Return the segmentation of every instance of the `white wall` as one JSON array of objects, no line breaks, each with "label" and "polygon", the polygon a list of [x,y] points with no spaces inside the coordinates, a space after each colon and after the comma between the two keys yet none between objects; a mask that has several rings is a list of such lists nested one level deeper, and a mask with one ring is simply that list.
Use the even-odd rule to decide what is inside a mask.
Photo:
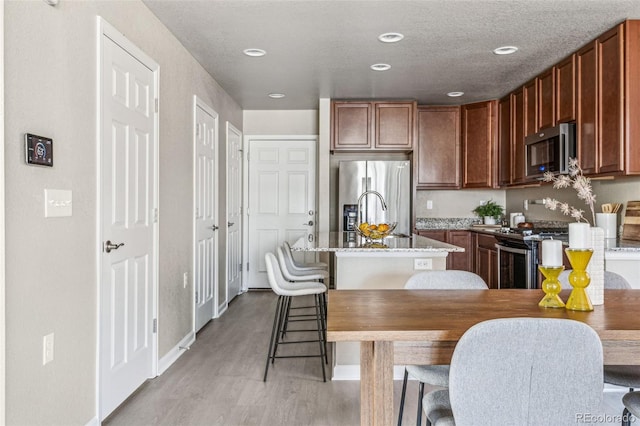
[{"label": "white wall", "polygon": [[245,136],[250,135],[318,135],[318,110],[245,110],[243,113],[243,121],[244,127],[243,132]]},{"label": "white wall", "polygon": [[5,243],[5,238],[4,201],[5,197],[4,160],[4,57],[4,2],[0,2],[0,425],[5,425],[5,396],[6,392],[5,381],[5,352],[6,348],[5,339]]},{"label": "white wall", "polygon": [[[95,418],[97,312],[96,253],[100,246],[96,236],[96,51],[97,41],[96,16],[100,15],[160,65],[159,181],[159,357],[163,356],[192,330],[192,287],[182,288],[182,274],[192,269],[191,207],[192,203],[192,95],[197,94],[220,114],[220,160],[226,159],[224,124],[227,120],[242,130],[242,110],[140,1],[62,1],[54,8],[41,1],[5,1],[5,120],[6,246],[12,249],[6,260],[7,367],[6,372],[7,405],[6,418],[8,424],[85,424]],[[53,137],[55,150],[53,168],[26,166],[24,159],[22,138],[25,131]],[[73,217],[48,219],[43,218],[43,192],[45,188],[73,190]],[[55,361],[42,367],[42,336],[55,332]],[[225,199],[226,178],[220,174],[220,201]],[[224,262],[220,263],[220,282],[224,283]],[[225,218],[224,203],[220,203],[220,217]]]},{"label": "white wall", "polygon": [[[570,188],[564,189],[554,189],[549,183],[536,188],[510,189],[506,191],[507,205],[508,211],[522,211],[527,219],[534,220],[550,220],[573,221],[573,219],[558,212],[549,210],[541,205],[531,205],[527,211],[523,210],[523,200],[538,200],[547,197],[555,198],[562,202],[566,202],[577,208],[585,210],[585,217],[592,222],[590,210],[583,201],[577,198],[576,191]],[[596,204],[595,213],[600,212],[602,203],[622,202],[626,208],[626,201],[640,200],[640,177],[623,177],[612,180],[592,180],[593,191],[596,196]],[[621,224],[625,213],[622,209],[618,216],[618,224]]]},{"label": "white wall", "polygon": [[[492,200],[504,207],[506,205],[505,190],[479,190],[465,189],[463,190],[422,190],[416,191],[415,209],[417,218],[469,218],[478,217],[471,211],[483,201]],[[427,209],[427,201],[432,200],[432,209]]]}]

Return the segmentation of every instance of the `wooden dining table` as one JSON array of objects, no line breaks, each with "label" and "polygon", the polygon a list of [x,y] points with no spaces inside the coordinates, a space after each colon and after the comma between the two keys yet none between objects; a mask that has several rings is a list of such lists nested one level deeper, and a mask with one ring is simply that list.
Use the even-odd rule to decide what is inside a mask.
[{"label": "wooden dining table", "polygon": [[[572,319],[586,323],[598,333],[603,345],[604,364],[613,365],[640,365],[640,290],[605,290],[605,304],[594,307],[592,313],[539,307],[538,302],[543,296],[542,290],[505,289],[501,290],[330,290],[328,295],[327,340],[334,342],[350,341],[360,342],[361,424],[369,426],[380,425],[392,425],[394,421],[393,390],[393,365],[412,365],[449,364],[457,341],[472,326],[480,322],[493,319],[523,317]],[[569,290],[560,294],[564,301],[568,298]]]}]

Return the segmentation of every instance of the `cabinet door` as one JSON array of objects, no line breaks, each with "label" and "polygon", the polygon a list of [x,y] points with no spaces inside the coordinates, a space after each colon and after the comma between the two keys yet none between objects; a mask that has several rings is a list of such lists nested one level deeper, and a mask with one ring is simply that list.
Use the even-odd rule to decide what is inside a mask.
[{"label": "cabinet door", "polygon": [[367,102],[341,102],[337,101],[333,102],[332,115],[332,147],[334,150],[345,149],[351,150],[358,149],[368,149],[372,147],[372,104]]},{"label": "cabinet door", "polygon": [[525,147],[524,124],[524,91],[522,88],[513,94],[512,107],[512,116],[513,120],[512,125],[513,131],[512,152],[513,150],[512,161],[512,165],[513,175],[512,179],[514,183],[521,183],[525,181]]},{"label": "cabinet door", "polygon": [[450,252],[447,258],[447,269],[463,270],[471,272],[473,271],[472,252],[472,234],[468,231],[448,231],[447,239],[447,243],[464,248],[466,252]]},{"label": "cabinet door", "polygon": [[385,103],[375,102],[375,119],[374,123],[375,129],[375,148],[390,150],[413,150],[413,136],[415,107],[415,103],[411,102],[393,102]]},{"label": "cabinet door", "polygon": [[499,186],[505,186],[512,183],[512,119],[511,112],[512,94],[500,100],[498,104],[498,182]]},{"label": "cabinet door", "polygon": [[601,36],[598,40],[598,96],[599,100],[598,111],[598,139],[599,143],[597,167],[599,173],[617,172],[624,170],[624,82],[623,23]]},{"label": "cabinet door", "polygon": [[597,86],[598,82],[597,75],[597,42],[595,41],[577,51],[576,62],[577,86],[577,151],[580,165],[585,174],[592,174],[597,172],[597,152],[596,148],[597,138],[597,111],[598,107],[597,96]]},{"label": "cabinet door", "polygon": [[494,158],[496,118],[496,100],[463,105],[461,110],[462,122],[463,174],[463,188],[494,188],[494,180],[497,181],[497,174],[494,170],[497,166]]},{"label": "cabinet door", "polygon": [[447,231],[445,230],[418,230],[417,233],[421,236],[439,241],[444,242],[446,242],[446,235]]},{"label": "cabinet door", "polygon": [[498,288],[497,271],[497,250],[494,248],[497,241],[494,236],[480,233],[476,233],[475,240],[475,259],[474,272],[483,278],[483,279],[490,288]]},{"label": "cabinet door", "polygon": [[538,127],[537,125],[538,130],[552,127],[556,125],[555,114],[555,67],[552,68],[539,75],[537,81]]},{"label": "cabinet door", "polygon": [[575,67],[576,55],[573,54],[556,65],[555,69],[556,81],[556,121],[559,123],[574,121],[576,119],[575,96]]},{"label": "cabinet door", "polygon": [[418,127],[416,150],[417,154],[415,157],[417,162],[414,168],[416,175],[416,184],[418,188],[460,188],[460,107],[419,107],[417,114]]},{"label": "cabinet door", "polygon": [[535,79],[524,85],[523,89],[524,99],[524,127],[525,137],[535,133],[538,131],[537,110],[537,102],[536,98],[537,94],[537,80]]}]

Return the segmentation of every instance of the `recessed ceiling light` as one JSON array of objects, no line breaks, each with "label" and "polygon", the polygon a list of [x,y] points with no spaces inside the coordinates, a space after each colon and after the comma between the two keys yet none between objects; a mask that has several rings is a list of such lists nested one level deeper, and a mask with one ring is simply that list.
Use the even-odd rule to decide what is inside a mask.
[{"label": "recessed ceiling light", "polygon": [[463,93],[465,92],[458,91],[455,91],[447,93],[447,96],[452,97],[459,97],[465,94]]},{"label": "recessed ceiling light", "polygon": [[379,64],[374,64],[370,66],[371,69],[375,71],[385,71],[390,69],[392,67],[388,64],[382,63],[377,63]]},{"label": "recessed ceiling light", "polygon": [[258,57],[263,56],[266,54],[266,51],[262,49],[254,48],[251,48],[243,50],[243,53],[248,56],[254,57]]},{"label": "recessed ceiling light", "polygon": [[493,53],[497,55],[506,55],[514,53],[519,50],[518,49],[518,48],[514,46],[503,46],[493,50]]},{"label": "recessed ceiling light", "polygon": [[387,43],[392,43],[397,42],[403,39],[404,35],[400,33],[394,32],[388,32],[390,33],[385,33],[378,36],[379,41]]},{"label": "recessed ceiling light", "polygon": [[280,93],[270,93],[268,96],[273,99],[278,99],[283,98],[287,95]]}]

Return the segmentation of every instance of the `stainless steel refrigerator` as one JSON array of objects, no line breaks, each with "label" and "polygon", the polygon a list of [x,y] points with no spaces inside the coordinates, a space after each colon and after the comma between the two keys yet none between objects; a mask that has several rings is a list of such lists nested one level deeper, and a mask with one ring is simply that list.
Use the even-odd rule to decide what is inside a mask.
[{"label": "stainless steel refrigerator", "polygon": [[[411,235],[410,223],[411,215],[411,176],[410,161],[340,161],[339,166],[338,187],[339,191],[338,202],[339,231],[351,231],[355,222],[384,223],[397,222],[397,226],[393,233],[398,234]],[[373,190],[381,194],[387,205],[387,210],[383,211],[378,197],[372,194],[367,194],[360,202],[360,218],[355,217],[359,198],[366,190]]]}]

